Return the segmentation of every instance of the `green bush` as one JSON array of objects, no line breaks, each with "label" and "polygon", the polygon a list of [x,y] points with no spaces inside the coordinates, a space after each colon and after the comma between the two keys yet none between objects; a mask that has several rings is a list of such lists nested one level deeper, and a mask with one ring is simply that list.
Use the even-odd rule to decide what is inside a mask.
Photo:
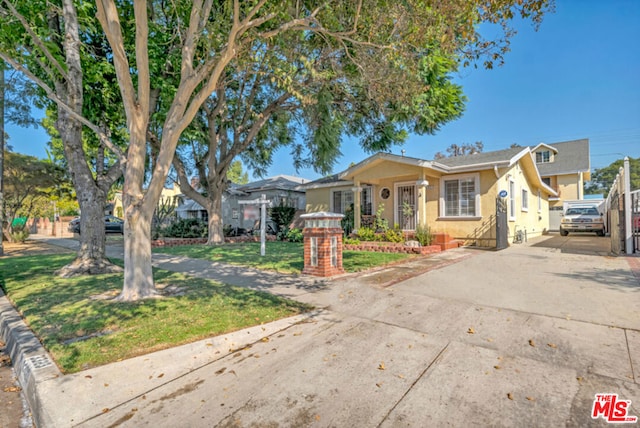
[{"label": "green bush", "polygon": [[343,244],[348,245],[359,245],[361,241],[355,238],[345,237],[343,240]]},{"label": "green bush", "polygon": [[269,215],[276,224],[278,226],[278,230],[285,230],[285,234],[279,237],[279,239],[284,238],[289,227],[295,216],[296,211],[295,207],[287,206],[281,203],[281,205],[274,207],[269,209]]},{"label": "green bush", "polygon": [[418,225],[415,231],[415,239],[423,246],[430,246],[433,239],[433,237],[429,226]]},{"label": "green bush", "polygon": [[385,232],[385,237],[386,241],[392,242],[395,243],[399,243],[404,242],[404,237],[402,231],[398,229],[390,229]]},{"label": "green bush", "polygon": [[24,227],[14,227],[11,233],[11,238],[13,242],[15,242],[24,243],[28,238],[30,234],[27,228],[23,226]]},{"label": "green bush", "polygon": [[181,219],[176,221],[164,229],[162,234],[166,237],[185,238],[200,238],[208,236],[208,227],[207,222],[199,219]]},{"label": "green bush", "polygon": [[289,230],[286,236],[286,239],[290,242],[303,242],[303,234],[301,230],[296,228],[292,228],[294,229]]},{"label": "green bush", "polygon": [[387,220],[382,217],[384,212],[385,207],[384,203],[380,203],[376,212],[375,221],[375,230],[379,232],[385,232],[389,229],[389,225]]},{"label": "green bush", "polygon": [[362,241],[372,241],[376,240],[376,237],[375,230],[371,228],[365,227],[361,227],[357,232],[357,234],[358,238]]}]

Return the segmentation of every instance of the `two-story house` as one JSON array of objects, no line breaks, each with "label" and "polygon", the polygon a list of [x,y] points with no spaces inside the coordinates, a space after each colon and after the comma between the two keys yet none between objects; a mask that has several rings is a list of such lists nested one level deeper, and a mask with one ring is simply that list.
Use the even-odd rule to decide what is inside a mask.
[{"label": "two-story house", "polygon": [[544,183],[556,191],[557,195],[549,198],[549,211],[550,215],[549,230],[558,230],[564,201],[584,199],[584,182],[590,180],[590,155],[588,138],[550,144],[541,143],[530,148],[535,157],[536,165]]}]

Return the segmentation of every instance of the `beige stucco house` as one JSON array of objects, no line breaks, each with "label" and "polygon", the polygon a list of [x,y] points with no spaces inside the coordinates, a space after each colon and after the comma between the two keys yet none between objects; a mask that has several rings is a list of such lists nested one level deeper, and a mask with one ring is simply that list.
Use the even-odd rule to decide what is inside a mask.
[{"label": "beige stucco house", "polygon": [[496,200],[501,191],[505,191],[507,211],[510,242],[517,231],[526,231],[528,237],[540,235],[548,230],[549,218],[549,199],[557,197],[557,192],[543,181],[536,165],[535,153],[528,146],[503,150],[442,159],[432,161],[384,153],[378,153],[336,175],[317,180],[304,185],[306,192],[306,212],[329,211],[343,213],[352,207],[354,212],[363,214],[354,218],[354,230],[360,228],[363,222],[378,211],[390,226],[397,225],[403,230],[412,231],[420,224],[429,226],[433,232],[445,233],[470,245],[492,247],[496,245]]}]

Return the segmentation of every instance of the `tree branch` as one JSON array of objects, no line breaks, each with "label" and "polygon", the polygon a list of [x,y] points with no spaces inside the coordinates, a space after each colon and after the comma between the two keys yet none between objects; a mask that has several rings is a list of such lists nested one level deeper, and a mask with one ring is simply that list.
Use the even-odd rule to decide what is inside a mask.
[{"label": "tree branch", "polygon": [[48,49],[47,49],[42,41],[34,32],[29,24],[26,20],[17,10],[10,1],[4,0],[4,4],[8,7],[14,17],[16,17],[20,22],[25,30],[30,36],[32,41],[36,46],[40,48],[45,57],[49,60],[62,77],[66,79],[68,78],[67,74],[65,70]]},{"label": "tree branch", "polygon": [[1,58],[15,69],[23,73],[41,88],[44,90],[48,98],[55,102],[58,107],[63,109],[73,118],[89,128],[96,133],[102,143],[106,145],[119,159],[120,163],[125,164],[126,160],[122,151],[119,147],[115,145],[104,131],[83,116],[77,113],[69,106],[43,81],[36,76],[23,66],[2,52],[0,52],[0,58]]}]

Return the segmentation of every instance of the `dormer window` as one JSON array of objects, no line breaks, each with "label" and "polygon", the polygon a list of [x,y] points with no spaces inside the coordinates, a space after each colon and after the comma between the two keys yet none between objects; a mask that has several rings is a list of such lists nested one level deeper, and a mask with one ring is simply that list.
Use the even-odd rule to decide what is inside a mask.
[{"label": "dormer window", "polygon": [[551,156],[550,151],[546,150],[547,151],[542,151],[536,152],[536,163],[549,163],[551,160]]}]

